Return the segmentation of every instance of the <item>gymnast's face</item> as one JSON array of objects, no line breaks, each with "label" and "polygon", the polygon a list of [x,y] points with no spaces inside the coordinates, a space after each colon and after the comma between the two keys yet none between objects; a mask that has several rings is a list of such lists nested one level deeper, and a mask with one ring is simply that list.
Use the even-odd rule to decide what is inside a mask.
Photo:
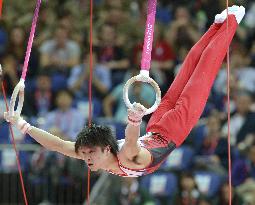
[{"label": "gymnast's face", "polygon": [[83,158],[90,169],[92,171],[98,171],[99,169],[103,169],[108,166],[107,165],[108,160],[110,153],[111,155],[110,148],[108,147],[102,148],[98,146],[94,147],[81,147],[78,152],[79,155]]}]

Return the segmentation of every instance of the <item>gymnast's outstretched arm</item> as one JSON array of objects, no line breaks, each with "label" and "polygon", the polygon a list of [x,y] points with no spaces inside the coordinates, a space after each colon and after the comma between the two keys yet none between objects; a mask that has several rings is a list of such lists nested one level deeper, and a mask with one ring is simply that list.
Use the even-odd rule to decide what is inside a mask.
[{"label": "gymnast's outstretched arm", "polygon": [[51,134],[41,129],[31,126],[31,129],[26,133],[28,134],[39,143],[44,147],[49,150],[58,152],[67,156],[75,158],[82,159],[75,151],[75,142],[67,141],[63,140],[59,137]]},{"label": "gymnast's outstretched arm", "polygon": [[43,130],[30,125],[30,124],[25,121],[21,116],[15,114],[14,116],[10,116],[8,112],[5,112],[4,115],[5,119],[13,125],[15,125],[22,133],[26,133],[28,134],[40,144],[44,147],[49,150],[58,152],[67,156],[75,158],[82,159],[75,151],[75,142],[67,141],[63,140],[59,137],[51,134]]}]

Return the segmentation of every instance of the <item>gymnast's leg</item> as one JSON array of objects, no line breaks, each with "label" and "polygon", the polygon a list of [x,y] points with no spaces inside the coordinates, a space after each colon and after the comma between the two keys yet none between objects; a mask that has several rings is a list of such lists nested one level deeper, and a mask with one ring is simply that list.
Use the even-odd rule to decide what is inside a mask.
[{"label": "gymnast's leg", "polygon": [[150,125],[154,124],[159,121],[163,114],[174,107],[184,88],[191,76],[200,58],[202,53],[206,47],[215,36],[221,27],[222,24],[216,23],[214,23],[209,29],[201,38],[192,48],[189,52],[184,61],[180,70],[172,84],[163,98],[159,106],[155,112],[152,115],[149,122],[147,127],[150,127]]},{"label": "gymnast's leg", "polygon": [[[228,48],[235,33],[238,24],[234,15],[229,15],[228,30],[227,29],[227,21],[225,21],[216,37],[209,43],[203,52],[199,60],[195,69],[178,99],[174,108],[167,111],[157,123],[152,124],[148,127],[147,131],[154,132],[159,132],[168,139],[173,141],[177,146],[180,146],[198,120],[204,108],[210,92],[212,85],[224,58],[226,54]],[[168,97],[171,98],[170,94]]]}]

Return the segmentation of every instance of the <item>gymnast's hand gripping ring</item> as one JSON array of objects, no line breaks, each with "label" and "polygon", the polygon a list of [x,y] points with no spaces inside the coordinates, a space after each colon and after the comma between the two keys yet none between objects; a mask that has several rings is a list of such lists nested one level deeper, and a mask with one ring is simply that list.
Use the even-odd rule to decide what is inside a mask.
[{"label": "gymnast's hand gripping ring", "polygon": [[16,101],[16,100],[19,94],[19,96],[17,110],[15,112],[19,115],[20,115],[22,110],[24,99],[24,90],[25,88],[24,79],[21,78],[19,82],[14,89],[13,93],[11,97],[10,106],[10,112],[11,116],[14,116],[14,109]]},{"label": "gymnast's hand gripping ring", "polygon": [[152,107],[146,110],[145,116],[146,115],[147,115],[154,112],[157,108],[159,105],[161,101],[161,93],[160,89],[158,85],[153,79],[149,77],[149,71],[145,70],[141,70],[139,75],[135,76],[128,80],[124,86],[123,91],[123,98],[126,105],[130,110],[132,107],[132,105],[129,100],[128,95],[128,90],[130,86],[131,85],[135,82],[137,81],[149,83],[154,89],[156,92],[156,100]]}]

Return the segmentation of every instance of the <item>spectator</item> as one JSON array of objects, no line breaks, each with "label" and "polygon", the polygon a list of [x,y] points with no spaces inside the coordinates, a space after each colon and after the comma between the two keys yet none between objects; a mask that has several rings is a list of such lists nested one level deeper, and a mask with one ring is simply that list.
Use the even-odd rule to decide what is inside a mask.
[{"label": "spectator", "polygon": [[124,53],[124,51],[122,47],[116,44],[116,38],[117,34],[115,29],[112,25],[108,24],[107,24],[102,25],[102,26],[98,32],[98,41],[99,39],[98,45],[94,48],[97,53],[98,58],[98,62],[105,65],[106,66],[111,70],[113,86],[114,85],[121,83],[124,77],[124,75],[129,65],[129,62],[127,58]]},{"label": "spectator", "polygon": [[[82,29],[84,29],[84,19],[83,15],[77,15],[76,11],[78,7],[79,9],[78,1],[75,5],[74,2],[69,2],[68,1],[69,5],[67,4],[63,10],[59,15],[59,26],[65,28],[70,35],[70,38],[80,45],[81,45],[83,39],[82,38]],[[76,23],[72,23],[75,21],[76,21]],[[82,22],[81,20],[82,18]]]},{"label": "spectator", "polygon": [[41,48],[40,46],[41,61],[41,65],[43,68],[47,67],[51,68],[54,73],[57,72],[67,75],[69,74],[69,69],[78,64],[79,64],[80,50],[80,48],[78,44],[74,41],[69,38],[69,34],[67,29],[66,28],[62,26],[58,26],[55,31],[54,36],[55,37],[42,43]]},{"label": "spectator", "polygon": [[48,4],[50,3],[48,1],[47,4],[44,5],[44,4],[41,5],[40,12],[37,25],[36,28],[36,33],[40,34],[35,37],[37,38],[34,38],[34,43],[32,43],[38,47],[44,42],[51,37],[51,34],[54,27],[57,21],[56,14],[54,11],[54,8]]},{"label": "spectator", "polygon": [[16,60],[14,56],[10,54],[4,56],[2,60],[3,72],[3,82],[6,90],[6,94],[9,96],[11,96],[14,88],[19,81],[19,78],[17,73],[17,69],[18,65]]},{"label": "spectator", "polygon": [[[88,96],[88,88],[90,73],[90,55],[88,52],[85,57],[82,60],[84,61],[83,64],[78,65],[73,68],[72,68],[70,76],[68,79],[68,86],[69,90],[73,93],[77,99],[81,99]],[[94,52],[92,56],[93,56],[93,71],[92,88],[92,92],[96,99],[102,100],[106,95],[109,91],[111,87],[111,74],[109,70],[105,65],[98,63],[98,57],[96,53]]]},{"label": "spectator", "polygon": [[23,114],[24,114],[31,117],[34,116],[41,117],[45,117],[45,115],[53,109],[54,96],[54,92],[52,91],[52,87],[51,78],[48,71],[44,70],[39,73],[39,74],[35,80],[35,87],[32,86],[32,88],[30,92],[26,92],[25,100],[23,110]]},{"label": "spectator", "polygon": [[85,119],[84,115],[77,110],[78,109],[72,107],[73,99],[72,95],[68,92],[68,91],[64,90],[63,91],[59,91],[56,96],[56,103],[57,107],[52,112],[48,113],[45,117],[45,122],[42,126],[44,129],[58,136],[62,136],[63,139],[70,140],[75,140],[74,138],[77,136],[78,132],[82,129],[85,124]]},{"label": "spectator", "polygon": [[[217,198],[217,203],[216,201],[215,205],[228,205],[229,203],[229,187],[228,183],[224,183],[221,187],[219,194],[219,196]],[[232,189],[232,204],[235,205],[244,205],[243,201],[237,193],[235,189],[233,187]]]},{"label": "spectator", "polygon": [[[254,111],[251,110],[251,107],[254,101],[250,92],[242,90],[241,90],[234,96],[235,108],[231,115],[230,131],[231,137],[231,143],[232,145],[236,145],[244,140],[246,136],[250,133],[254,133],[255,131],[255,125],[254,127],[255,121],[255,115]],[[223,136],[227,136],[227,122],[223,125],[222,130],[222,132]]]},{"label": "spectator", "polygon": [[[250,60],[246,50],[242,46],[232,51],[232,54],[230,60],[230,66],[232,69],[231,75],[232,74],[235,81],[236,86],[238,86],[240,90],[241,89],[247,90],[253,93],[255,93],[255,70],[254,68],[249,66]],[[219,73],[214,85],[214,87],[218,93],[224,92],[225,95],[226,93],[226,88],[227,72],[223,68]]]},{"label": "spectator", "polygon": [[243,200],[245,205],[253,205],[255,200],[255,184],[254,179],[250,179],[252,180],[246,180],[245,183],[242,184],[236,188],[237,192]]},{"label": "spectator", "polygon": [[199,191],[194,178],[192,174],[184,173],[180,176],[179,181],[179,190],[176,196],[175,195],[174,204],[177,205],[196,205],[201,194]]},{"label": "spectator", "polygon": [[211,204],[210,200],[205,198],[206,197],[201,197],[198,201],[198,205],[211,205]]},{"label": "spectator", "polygon": [[206,169],[211,170],[218,173],[222,175],[226,174],[226,170],[228,165],[228,157],[226,148],[227,144],[227,140],[221,136],[221,126],[220,115],[217,111],[213,111],[205,120],[206,120],[205,124],[201,124],[194,129],[191,134],[191,140],[193,145],[196,149],[196,154],[194,166],[198,167],[202,167]]},{"label": "spectator", "polygon": [[176,8],[175,14],[175,18],[172,22],[170,28],[167,30],[166,35],[166,39],[169,43],[171,45],[174,47],[175,51],[177,51],[184,46],[189,50],[198,40],[200,37],[200,35],[192,21],[189,10],[185,7],[184,6],[180,6]]},{"label": "spectator", "polygon": [[255,142],[254,135],[251,135],[251,137],[249,143],[247,141],[247,144],[244,151],[243,149],[241,157],[233,161],[232,176],[233,180],[233,184],[234,186],[238,186],[242,184],[243,183],[244,188],[246,185],[244,184],[249,184],[249,182],[255,182]]},{"label": "spectator", "polygon": [[[10,36],[10,40],[9,40],[7,53],[8,53],[14,56],[18,66],[19,76],[20,76],[22,71],[23,65],[25,58],[27,46],[27,42],[26,38],[27,38],[25,29],[19,26],[14,26],[11,30],[9,36]],[[33,45],[32,50],[32,51],[30,55],[28,69],[27,78],[31,78],[37,75],[38,70],[39,66],[39,54],[37,48]]]}]

